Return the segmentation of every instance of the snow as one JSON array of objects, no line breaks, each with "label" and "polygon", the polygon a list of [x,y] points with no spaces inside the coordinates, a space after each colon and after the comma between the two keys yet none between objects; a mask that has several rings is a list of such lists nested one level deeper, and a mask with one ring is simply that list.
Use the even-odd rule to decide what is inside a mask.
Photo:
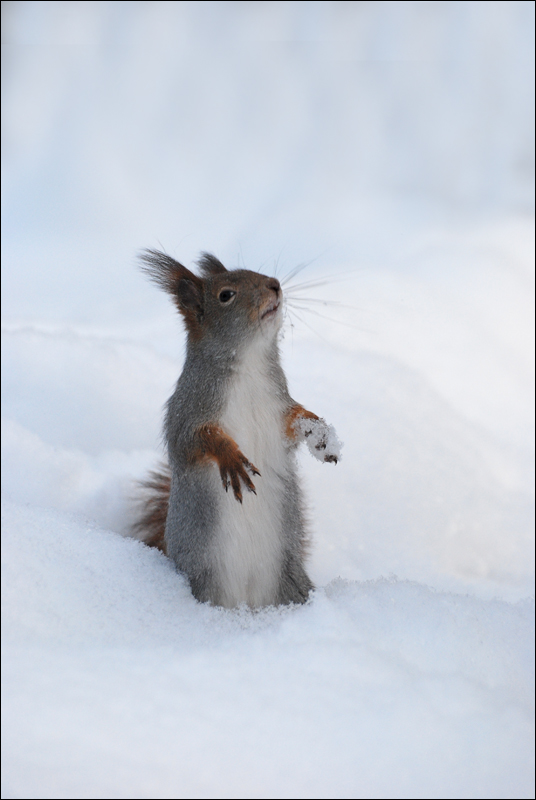
[{"label": "snow", "polygon": [[338,463],[342,457],[342,450],[343,444],[337,436],[334,426],[327,424],[325,420],[321,418],[314,420],[302,418],[298,420],[295,426],[299,431],[301,441],[305,440],[308,449],[312,456],[321,462],[334,463]]},{"label": "snow", "polygon": [[[4,756],[5,779],[29,796],[72,797],[279,796],[353,797],[389,796],[394,786],[398,797],[460,796],[461,786],[468,796],[526,796],[531,755],[530,684],[531,645],[527,634],[533,608],[529,601],[512,604],[438,592],[417,583],[383,578],[367,582],[332,580],[303,608],[272,609],[256,614],[228,611],[197,604],[168,561],[157,552],[59,512],[6,504],[3,522],[6,533],[6,603],[11,609],[5,635],[9,643],[9,662],[5,669],[4,713],[10,721]],[[8,789],[7,797],[24,793]]]},{"label": "snow", "polygon": [[[534,217],[532,171],[534,7],[532,3],[5,4],[4,185],[2,365],[3,798],[278,797],[523,798],[534,796],[534,396]],[[181,370],[184,336],[171,303],[136,269],[134,256],[142,247],[162,247],[189,266],[201,250],[213,251],[223,262],[285,277],[301,262],[309,264],[284,284],[287,302],[282,354],[293,398],[328,422],[330,453],[344,440],[343,461],[323,465],[302,444],[299,458],[313,536],[309,570],[317,589],[304,607],[230,611],[198,604],[167,558],[126,535],[135,512],[136,482],[160,460],[162,408]]]}]

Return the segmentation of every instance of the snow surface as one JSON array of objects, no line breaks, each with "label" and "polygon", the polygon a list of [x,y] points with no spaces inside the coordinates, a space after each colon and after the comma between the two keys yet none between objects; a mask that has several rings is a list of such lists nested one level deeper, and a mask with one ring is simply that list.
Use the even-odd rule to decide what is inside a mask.
[{"label": "snow surface", "polygon": [[[534,796],[534,560],[533,503],[534,216],[532,179],[534,12],[533,3],[41,3],[4,3],[4,194],[2,330],[3,798],[307,797],[352,798],[528,798]],[[283,278],[301,262],[311,262],[285,284],[287,315],[282,350],[292,396],[335,428],[345,447],[341,464],[321,464],[303,446],[299,457],[314,536],[309,569],[317,588],[305,607],[233,612],[198,604],[166,557],[125,536],[135,511],[136,481],[161,458],[161,411],[181,369],[184,337],[172,306],[133,265],[136,250],[161,246],[188,266],[201,249],[212,251],[229,266],[247,266]]]}]

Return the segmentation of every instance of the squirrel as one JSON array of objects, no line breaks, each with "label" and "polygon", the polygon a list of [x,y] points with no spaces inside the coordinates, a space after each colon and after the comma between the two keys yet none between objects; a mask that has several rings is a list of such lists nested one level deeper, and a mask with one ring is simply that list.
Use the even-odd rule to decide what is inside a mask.
[{"label": "squirrel", "polygon": [[142,484],[146,491],[141,514],[134,527],[137,537],[164,552],[187,579],[196,600],[233,609],[243,604],[252,608],[305,602],[314,585],[303,567],[309,544],[295,454],[299,442],[306,440],[312,453],[323,462],[338,463],[341,447],[332,427],[291,398],[281,363],[278,342],[283,319],[283,293],[278,279],[244,269],[227,270],[215,256],[204,252],[197,263],[200,275],[191,271],[165,253],[147,249],[141,254],[142,268],[159,286],[171,295],[186,325],[187,344],[184,368],[166,408],[164,432],[169,464],[156,471]]}]

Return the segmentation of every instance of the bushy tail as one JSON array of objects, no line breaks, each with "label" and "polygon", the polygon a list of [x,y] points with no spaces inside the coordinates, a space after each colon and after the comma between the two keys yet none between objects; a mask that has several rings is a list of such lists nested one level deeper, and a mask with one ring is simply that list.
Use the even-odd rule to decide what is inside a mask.
[{"label": "bushy tail", "polygon": [[168,509],[171,480],[171,473],[168,465],[162,462],[157,471],[151,471],[147,479],[139,483],[143,493],[140,499],[140,515],[138,519],[132,526],[132,535],[149,546],[157,548],[165,554],[166,550],[164,534]]}]

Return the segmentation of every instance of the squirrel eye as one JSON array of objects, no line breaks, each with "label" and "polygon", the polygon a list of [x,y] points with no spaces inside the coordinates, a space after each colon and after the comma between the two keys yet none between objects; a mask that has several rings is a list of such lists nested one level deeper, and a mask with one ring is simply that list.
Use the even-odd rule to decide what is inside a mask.
[{"label": "squirrel eye", "polygon": [[220,292],[219,297],[220,302],[225,303],[229,302],[236,294],[236,291],[231,290],[229,289],[225,289]]}]

